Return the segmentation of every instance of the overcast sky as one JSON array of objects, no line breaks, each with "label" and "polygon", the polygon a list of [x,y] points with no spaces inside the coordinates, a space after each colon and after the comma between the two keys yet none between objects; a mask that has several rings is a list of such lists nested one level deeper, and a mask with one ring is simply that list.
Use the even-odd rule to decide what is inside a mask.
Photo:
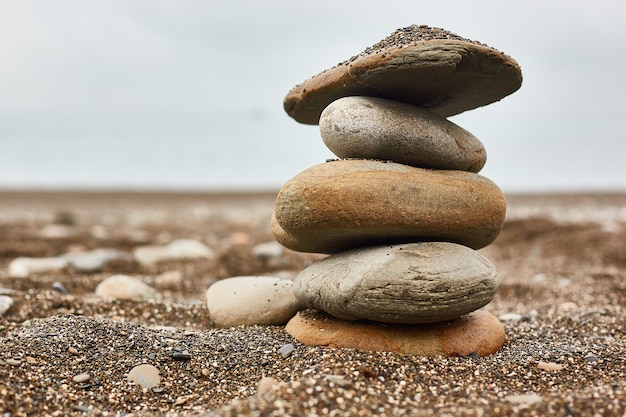
[{"label": "overcast sky", "polygon": [[[415,23],[441,27],[503,51],[521,63],[524,79],[521,90],[497,103],[465,113],[450,119],[479,137],[487,149],[488,161],[483,173],[507,191],[560,190],[626,190],[626,123],[624,97],[626,90],[626,3],[622,1],[363,1],[230,1],[86,0],[0,0],[0,186],[64,186],[89,183],[90,174],[100,186],[124,184],[118,175],[137,175],[137,185],[220,186],[278,187],[296,173],[331,156],[321,140],[317,128],[298,124],[284,113],[281,100],[294,85],[356,54],[399,28]],[[40,173],[36,164],[19,163],[33,149],[27,138],[59,127],[108,140],[126,169],[104,171],[100,151],[81,149],[50,134],[57,147],[47,148]],[[190,138],[176,155],[197,154],[204,149],[201,138],[222,143],[207,160],[207,171],[192,166],[202,159],[173,160],[169,173],[132,173],[137,158],[161,158],[178,142]],[[154,132],[168,137],[138,156],[134,137],[148,136]],[[232,136],[222,130],[219,138],[213,137],[209,121],[232,120]],[[239,156],[253,152],[258,162],[249,163]],[[258,144],[245,130],[257,132]],[[85,159],[80,167],[70,167],[79,159]],[[184,182],[196,172],[196,182]]]}]

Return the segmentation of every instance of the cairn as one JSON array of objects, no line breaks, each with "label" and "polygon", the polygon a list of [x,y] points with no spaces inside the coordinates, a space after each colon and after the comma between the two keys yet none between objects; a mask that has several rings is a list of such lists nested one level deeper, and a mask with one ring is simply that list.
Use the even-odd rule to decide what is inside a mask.
[{"label": "cairn", "polygon": [[288,181],[278,193],[272,224],[273,233],[280,244],[295,251],[322,253],[331,255],[303,270],[294,281],[294,294],[311,309],[298,314],[287,324],[287,331],[304,344],[430,355],[486,355],[497,351],[505,341],[504,328],[496,317],[480,309],[494,298],[498,285],[496,269],[478,250],[494,242],[504,223],[506,208],[504,195],[492,181],[478,174],[487,160],[483,145],[473,134],[449,121],[447,117],[497,101],[521,87],[522,76],[519,65],[510,57],[483,44],[463,38],[442,29],[414,25],[399,30],[362,53],[298,85],[285,96],[285,111],[298,122],[319,125],[323,142],[339,158],[307,169]]}]

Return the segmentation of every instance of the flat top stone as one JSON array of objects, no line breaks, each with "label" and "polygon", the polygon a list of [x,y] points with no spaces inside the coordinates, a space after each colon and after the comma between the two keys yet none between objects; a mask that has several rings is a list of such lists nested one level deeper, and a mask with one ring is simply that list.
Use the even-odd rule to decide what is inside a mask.
[{"label": "flat top stone", "polygon": [[522,81],[521,68],[515,60],[504,53],[478,42],[467,39],[440,28],[414,25],[397,30],[386,38],[366,49],[361,53],[315,76],[293,88],[284,99],[284,108],[289,115],[299,122],[307,124],[318,124],[320,114],[327,105],[339,98],[350,96],[368,96],[391,99],[417,105],[445,117],[453,115],[497,101],[519,89]]}]

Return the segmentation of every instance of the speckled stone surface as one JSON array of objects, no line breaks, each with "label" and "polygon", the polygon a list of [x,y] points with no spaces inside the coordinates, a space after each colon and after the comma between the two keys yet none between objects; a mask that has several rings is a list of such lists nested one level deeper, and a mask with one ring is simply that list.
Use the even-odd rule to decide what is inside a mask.
[{"label": "speckled stone surface", "polygon": [[273,234],[280,243],[293,250],[305,252],[334,253],[365,246],[424,241],[451,241],[477,249],[488,245],[497,237],[504,222],[506,207],[504,196],[498,187],[490,180],[477,174],[461,171],[426,170],[400,164],[366,160],[341,160],[316,165],[300,173],[286,183],[278,193],[272,227]]},{"label": "speckled stone surface", "polygon": [[519,89],[523,80],[519,64],[512,58],[501,52],[482,44],[461,37],[443,29],[413,25],[398,30],[360,54],[307,80],[292,89],[284,98],[284,108],[289,115],[300,123],[317,124],[324,108],[337,99],[349,96],[367,96],[385,98],[414,104],[446,117],[495,102]]},{"label": "speckled stone surface", "polygon": [[313,310],[298,313],[287,325],[285,330],[300,342],[310,346],[322,346],[332,348],[349,348],[367,351],[386,351],[427,356],[465,356],[475,352],[481,357],[497,352],[502,346],[506,338],[503,326],[497,318],[490,313],[480,310],[450,321],[424,325],[393,325],[370,322],[352,322],[336,319]]},{"label": "speckled stone surface", "polygon": [[387,160],[412,166],[425,168],[479,172],[485,164],[487,156],[484,146],[474,135],[459,126],[436,114],[408,104],[378,98],[353,96],[338,99],[325,108],[320,119],[320,133],[325,144],[334,154],[341,158],[354,158]]},{"label": "speckled stone surface", "polygon": [[478,252],[461,245],[444,242],[425,242],[408,244],[357,249],[333,255],[313,264],[302,271],[294,281],[294,294],[306,305],[345,320],[365,319],[388,323],[431,323],[456,318],[482,307],[493,299],[498,286],[496,269],[490,261]]}]

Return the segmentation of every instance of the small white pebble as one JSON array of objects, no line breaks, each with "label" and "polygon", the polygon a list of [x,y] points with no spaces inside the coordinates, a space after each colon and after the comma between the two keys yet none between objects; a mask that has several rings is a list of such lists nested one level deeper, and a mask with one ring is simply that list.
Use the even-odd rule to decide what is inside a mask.
[{"label": "small white pebble", "polygon": [[288,357],[292,354],[295,349],[295,348],[293,344],[286,344],[280,348],[279,352],[283,358],[287,358]]},{"label": "small white pebble", "polygon": [[82,373],[77,375],[76,375],[71,379],[76,383],[81,383],[85,382],[89,380],[91,376],[89,373]]}]

